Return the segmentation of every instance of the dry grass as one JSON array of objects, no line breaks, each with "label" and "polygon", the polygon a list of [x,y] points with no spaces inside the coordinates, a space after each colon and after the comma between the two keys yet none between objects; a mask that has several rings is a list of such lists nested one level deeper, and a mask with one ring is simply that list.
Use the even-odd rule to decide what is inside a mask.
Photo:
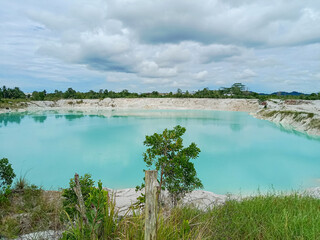
[{"label": "dry grass", "polygon": [[13,238],[23,234],[34,232],[49,230],[53,230],[57,231],[62,229],[63,227],[60,217],[62,211],[61,196],[61,192],[44,191],[34,186],[25,186],[22,188],[13,190],[9,197],[9,202],[1,203],[0,208],[0,230],[1,234],[9,238]]}]

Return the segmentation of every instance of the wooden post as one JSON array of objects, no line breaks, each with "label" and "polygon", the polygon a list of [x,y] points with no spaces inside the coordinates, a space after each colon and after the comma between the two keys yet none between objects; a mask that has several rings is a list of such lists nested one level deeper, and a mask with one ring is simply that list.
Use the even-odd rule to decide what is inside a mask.
[{"label": "wooden post", "polygon": [[85,223],[86,225],[88,222],[86,215],[85,203],[84,202],[81,190],[81,187],[79,181],[79,176],[76,172],[75,175],[75,187],[73,189],[78,199],[78,206],[76,205],[77,210],[79,211],[80,215]]},{"label": "wooden post", "polygon": [[157,171],[145,171],[145,202],[146,200],[145,207],[145,240],[156,240],[157,224],[157,212],[158,198],[157,200],[158,192]]}]

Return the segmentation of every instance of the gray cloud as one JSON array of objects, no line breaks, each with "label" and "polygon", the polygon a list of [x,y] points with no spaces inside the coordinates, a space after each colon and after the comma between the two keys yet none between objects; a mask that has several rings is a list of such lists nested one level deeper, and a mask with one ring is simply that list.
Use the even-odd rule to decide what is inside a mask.
[{"label": "gray cloud", "polygon": [[[120,20],[127,26],[134,30],[138,35],[142,41],[153,43],[175,43],[183,41],[193,41],[205,43],[237,44],[241,44],[249,46],[256,45],[268,45],[301,44],[319,41],[320,29],[316,26],[320,24],[319,13],[319,4],[314,1],[287,1],[283,0],[259,1],[185,1],[180,0],[172,2],[168,0],[142,1],[109,1],[108,15]],[[304,34],[301,34],[294,30],[303,30]]]},{"label": "gray cloud", "polygon": [[201,71],[197,73],[193,74],[193,78],[199,81],[204,81],[204,80],[208,74],[208,71],[204,70],[205,71]]},{"label": "gray cloud", "polygon": [[250,69],[244,69],[244,70],[238,73],[237,73],[235,77],[239,79],[244,80],[250,79],[257,76],[257,74],[253,71]]},{"label": "gray cloud", "polygon": [[[174,1],[164,0],[149,1],[145,0],[80,0],[41,2],[34,0],[28,0],[22,3],[4,2],[0,12],[0,69],[7,69],[1,73],[13,79],[16,73],[27,76],[29,82],[31,78],[52,82],[66,82],[77,83],[84,87],[92,81],[92,87],[112,86],[117,89],[123,86],[131,86],[137,89],[159,88],[165,91],[177,87],[196,89],[207,87],[229,86],[236,81],[246,82],[257,90],[273,91],[282,87],[289,89],[299,87],[312,92],[315,86],[319,86],[320,26],[320,2],[315,0],[298,1],[280,0],[220,0],[214,1],[206,0],[194,1],[178,0]],[[300,82],[314,83],[307,87]]]},{"label": "gray cloud", "polygon": [[156,53],[155,57],[155,61],[162,67],[166,67],[187,62],[191,60],[191,53],[187,46],[182,45],[184,44],[175,45],[169,44],[171,45],[166,45]]},{"label": "gray cloud", "polygon": [[212,44],[213,45],[204,46],[200,47],[200,62],[204,64],[206,64],[210,63],[214,61],[221,61],[227,58],[228,58],[241,55],[244,50],[239,47],[230,45]]}]

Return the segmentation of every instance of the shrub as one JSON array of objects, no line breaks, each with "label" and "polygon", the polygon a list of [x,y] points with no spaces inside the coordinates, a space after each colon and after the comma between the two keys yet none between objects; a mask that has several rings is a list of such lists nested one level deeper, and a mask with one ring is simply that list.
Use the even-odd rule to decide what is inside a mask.
[{"label": "shrub", "polygon": [[[68,215],[73,218],[77,214],[76,207],[77,201],[78,203],[77,197],[74,191],[74,187],[76,186],[75,182],[76,181],[72,178],[69,183],[69,188],[63,190],[62,196],[64,197],[63,202],[63,206]],[[90,174],[85,174],[84,176],[80,176],[79,181],[83,198],[84,202],[85,201],[89,198],[90,191],[91,192],[94,187],[94,182],[92,179]]]},{"label": "shrub", "polygon": [[11,186],[12,182],[16,175],[15,174],[12,167],[7,158],[2,158],[0,161],[0,189],[4,189]]},{"label": "shrub", "polygon": [[70,227],[63,234],[63,239],[114,239],[116,232],[116,226],[117,213],[115,210],[115,203],[112,198],[110,198],[107,191],[103,190],[101,180],[98,183],[98,188],[90,187],[89,195],[85,202],[86,208],[86,220],[79,216],[74,215],[74,219],[69,216]]}]

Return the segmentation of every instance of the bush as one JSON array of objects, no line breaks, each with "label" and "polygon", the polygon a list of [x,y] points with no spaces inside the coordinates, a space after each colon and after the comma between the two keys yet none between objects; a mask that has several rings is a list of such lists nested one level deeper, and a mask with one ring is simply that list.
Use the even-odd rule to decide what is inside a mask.
[{"label": "bush", "polygon": [[[78,203],[77,197],[73,189],[76,186],[74,178],[71,178],[69,184],[69,188],[63,190],[62,196],[64,197],[63,202],[63,206],[65,210],[70,217],[75,217],[77,213],[76,207],[77,201]],[[84,176],[80,176],[79,181],[83,198],[84,202],[85,201],[89,198],[90,192],[93,192],[92,191],[94,187],[94,182],[92,179],[90,174],[85,174]]]},{"label": "bush", "polygon": [[16,175],[15,174],[12,167],[7,158],[2,158],[0,161],[0,188],[1,190],[10,187]]},{"label": "bush", "polygon": [[101,180],[98,183],[98,188],[92,187],[90,188],[89,195],[85,201],[86,211],[86,220],[82,216],[78,216],[74,214],[74,218],[69,217],[70,226],[63,234],[63,239],[73,240],[80,239],[114,239],[115,234],[116,230],[116,225],[117,213],[115,210],[115,203],[112,198],[110,198],[107,191],[103,190]]}]

